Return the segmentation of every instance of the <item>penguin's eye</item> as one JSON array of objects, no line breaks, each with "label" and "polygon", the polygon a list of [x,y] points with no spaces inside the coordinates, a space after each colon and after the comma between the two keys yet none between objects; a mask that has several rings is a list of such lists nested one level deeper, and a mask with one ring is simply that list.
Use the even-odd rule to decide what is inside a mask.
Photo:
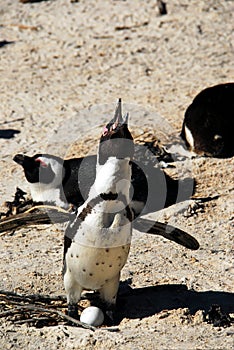
[{"label": "penguin's eye", "polygon": [[47,168],[48,166],[46,163],[39,158],[38,158],[36,159],[35,160],[35,161],[40,163],[40,166],[44,167],[42,168]]}]

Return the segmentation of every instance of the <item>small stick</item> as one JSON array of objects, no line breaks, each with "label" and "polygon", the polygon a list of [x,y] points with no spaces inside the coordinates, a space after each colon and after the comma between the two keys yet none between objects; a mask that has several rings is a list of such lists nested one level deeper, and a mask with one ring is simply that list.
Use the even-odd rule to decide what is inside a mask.
[{"label": "small stick", "polygon": [[[60,208],[56,207],[48,213],[41,211],[40,210],[39,206],[29,209],[29,212],[25,212],[8,217],[0,220],[0,233],[1,231],[0,237],[6,234],[5,230],[6,231],[13,230],[25,226],[39,225],[42,224],[60,223],[69,221],[72,217],[72,214]],[[39,209],[39,213],[35,213],[31,211]],[[50,206],[45,206],[49,209]]]},{"label": "small stick", "polygon": [[13,120],[7,121],[5,121],[1,123],[0,124],[1,125],[9,124],[14,123],[18,121],[21,121],[25,119],[23,118],[18,118]]},{"label": "small stick", "polygon": [[67,214],[68,212],[64,209],[60,207],[49,205],[36,205],[38,206],[34,206],[24,212],[25,213],[29,213],[37,209],[54,209],[55,211],[62,212]]},{"label": "small stick", "polygon": [[56,296],[52,296],[41,294],[30,294],[25,296],[14,292],[2,290],[0,290],[0,296],[2,295],[6,296],[13,297],[28,301],[28,299],[38,300],[40,301],[44,300],[53,301],[66,301],[66,299],[65,295]]},{"label": "small stick", "polygon": [[35,306],[30,304],[28,305],[23,305],[15,306],[17,307],[10,310],[4,311],[0,313],[0,317],[4,317],[10,315],[24,311],[32,311],[43,312],[52,314],[56,314],[67,321],[68,321],[71,323],[81,327],[87,329],[94,331],[96,330],[96,327],[91,326],[73,318],[67,315],[62,312],[55,309],[49,309],[41,307]]},{"label": "small stick", "polygon": [[35,26],[20,24],[3,24],[4,26],[17,27],[18,29],[25,30],[32,30],[36,31],[40,28],[36,26]]},{"label": "small stick", "polygon": [[14,321],[14,324],[20,324],[33,322],[38,321],[52,321],[54,320],[49,317],[33,317],[35,318],[26,319],[22,320]]},{"label": "small stick", "polygon": [[150,23],[147,21],[145,21],[145,22],[133,25],[128,26],[126,25],[120,26],[116,26],[115,29],[117,31],[125,30],[129,30],[137,28],[144,26],[146,26]]}]

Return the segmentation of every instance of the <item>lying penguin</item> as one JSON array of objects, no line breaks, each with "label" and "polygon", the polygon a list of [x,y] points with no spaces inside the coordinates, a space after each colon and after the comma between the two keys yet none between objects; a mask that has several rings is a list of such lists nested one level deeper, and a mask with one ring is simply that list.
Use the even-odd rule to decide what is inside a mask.
[{"label": "lying penguin", "polygon": [[99,291],[103,309],[108,317],[113,321],[121,270],[125,264],[128,256],[131,242],[132,231],[133,211],[129,205],[132,170],[131,162],[134,152],[134,145],[132,136],[128,128],[128,115],[122,117],[121,108],[121,100],[119,100],[114,117],[105,127],[101,136],[98,149],[95,180],[89,191],[88,197],[84,204],[78,208],[77,216],[73,222],[68,225],[65,234],[64,259],[64,284],[67,295],[68,307],[68,316],[77,317],[77,304],[84,289]]},{"label": "lying penguin", "polygon": [[[45,203],[59,206],[65,209],[71,204],[76,207],[82,205],[88,196],[90,188],[94,181],[96,176],[96,170],[97,156],[93,155],[84,157],[64,160],[62,158],[48,154],[37,154],[31,157],[22,154],[18,154],[12,159],[17,163],[23,167],[25,176],[29,186],[32,199],[34,203]],[[147,166],[140,160],[135,158],[132,162],[132,171],[130,195],[131,199],[131,206],[134,211],[135,216],[160,210],[174,204],[188,199],[194,192],[195,183],[193,179],[174,180],[159,167],[155,167],[153,162],[147,161]]]},{"label": "lying penguin", "polygon": [[[22,154],[18,154],[12,159],[17,163],[23,167],[25,176],[29,184],[31,196],[35,203],[41,202],[56,205],[66,209],[72,204],[78,208],[86,200],[91,186],[95,180],[97,156],[93,155],[84,157],[64,160],[62,158],[47,154],[37,154],[31,157]],[[180,201],[186,200],[193,194],[194,184],[192,179],[174,180],[159,168],[155,168],[153,164],[145,166],[139,162],[132,162],[132,179],[131,177],[132,187],[131,189],[132,207],[137,216],[144,208],[144,213],[156,211],[177,203],[178,198],[178,190],[180,187]]]},{"label": "lying penguin", "polygon": [[234,143],[233,139],[234,121],[234,83],[228,83],[224,84],[221,84],[204,89],[195,97],[192,103],[186,110],[181,134],[190,150],[202,155],[217,157],[230,157],[234,155]]}]

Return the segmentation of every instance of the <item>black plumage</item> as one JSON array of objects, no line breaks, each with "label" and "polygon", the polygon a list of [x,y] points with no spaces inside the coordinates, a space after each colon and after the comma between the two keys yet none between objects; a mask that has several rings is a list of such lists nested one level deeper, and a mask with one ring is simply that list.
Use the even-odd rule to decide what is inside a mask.
[{"label": "black plumage", "polygon": [[[227,83],[209,87],[201,91],[194,99],[192,103],[186,110],[183,123],[181,135],[190,149],[195,152],[202,155],[217,157],[232,157],[234,154],[234,140],[233,136],[234,130],[234,83]],[[189,137],[188,133],[192,134]]]}]

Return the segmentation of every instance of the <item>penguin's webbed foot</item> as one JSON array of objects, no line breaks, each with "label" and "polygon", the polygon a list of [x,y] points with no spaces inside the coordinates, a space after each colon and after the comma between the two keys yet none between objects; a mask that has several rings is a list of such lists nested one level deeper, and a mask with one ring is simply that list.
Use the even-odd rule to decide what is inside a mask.
[{"label": "penguin's webbed foot", "polygon": [[75,319],[78,319],[78,306],[77,304],[73,304],[69,303],[68,306],[68,316],[69,316]]},{"label": "penguin's webbed foot", "polygon": [[114,308],[108,308],[105,312],[105,324],[108,326],[113,326],[118,324],[118,321],[117,314],[115,306]]}]

